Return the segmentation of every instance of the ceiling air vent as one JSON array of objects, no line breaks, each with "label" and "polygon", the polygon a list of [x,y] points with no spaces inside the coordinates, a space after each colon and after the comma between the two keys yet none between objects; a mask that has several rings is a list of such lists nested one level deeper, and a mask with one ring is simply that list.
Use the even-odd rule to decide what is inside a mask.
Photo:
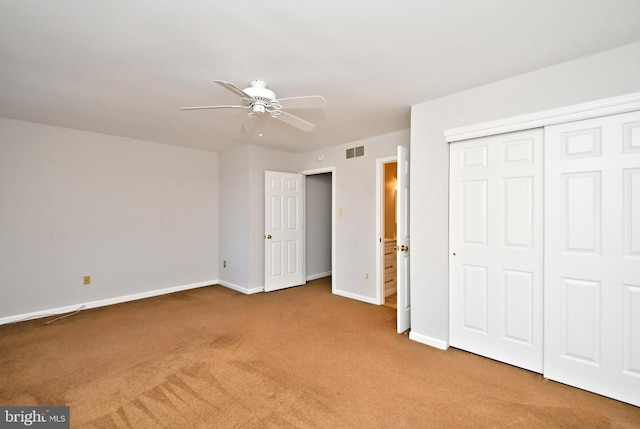
[{"label": "ceiling air vent", "polygon": [[346,159],[351,159],[351,158],[364,156],[364,146],[359,146],[352,148],[346,149]]}]

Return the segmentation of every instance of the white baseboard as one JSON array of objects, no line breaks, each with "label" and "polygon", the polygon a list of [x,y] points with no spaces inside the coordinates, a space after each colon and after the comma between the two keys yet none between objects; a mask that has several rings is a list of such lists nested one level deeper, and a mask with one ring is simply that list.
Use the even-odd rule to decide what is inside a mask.
[{"label": "white baseboard", "polygon": [[143,292],[139,293],[100,300],[83,303],[79,303],[71,305],[11,316],[0,318],[0,325],[45,317],[54,316],[81,310],[100,307],[127,302],[163,295],[186,290],[219,284],[217,280],[207,281]]},{"label": "white baseboard", "polygon": [[220,280],[219,279],[218,284],[220,285],[236,291],[247,295],[257,293],[264,292],[264,288],[263,286],[259,287],[249,288],[241,286],[228,282]]},{"label": "white baseboard", "polygon": [[447,341],[445,341],[424,335],[416,333],[412,330],[409,334],[409,338],[414,341],[433,347],[443,350],[447,350],[449,346]]},{"label": "white baseboard", "polygon": [[333,294],[352,299],[368,303],[370,304],[379,305],[376,299],[374,298],[369,297],[351,293],[352,292],[348,292],[337,289],[333,291]]},{"label": "white baseboard", "polygon": [[309,275],[306,277],[306,281],[310,281],[315,280],[321,278],[327,277],[332,275],[332,273],[331,271],[327,271],[329,272],[325,272],[316,274]]}]

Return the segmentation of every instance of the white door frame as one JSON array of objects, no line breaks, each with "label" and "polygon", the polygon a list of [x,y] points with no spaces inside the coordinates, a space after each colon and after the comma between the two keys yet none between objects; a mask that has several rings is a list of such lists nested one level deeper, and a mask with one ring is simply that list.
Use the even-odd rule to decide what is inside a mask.
[{"label": "white door frame", "polygon": [[376,159],[376,229],[377,244],[376,257],[376,303],[380,305],[384,304],[384,282],[385,278],[384,271],[384,237],[385,233],[384,229],[385,219],[384,215],[385,191],[385,164],[397,162],[397,155],[381,158]]},{"label": "white door frame", "polygon": [[[297,173],[305,176],[309,176],[318,174],[331,173],[332,177],[331,190],[331,202],[332,206],[331,215],[331,263],[332,277],[331,281],[332,285],[332,293],[335,294],[337,281],[336,283],[337,272],[335,271],[336,267],[336,263],[335,259],[336,255],[336,217],[335,213],[336,201],[336,184],[337,180],[336,173],[336,167],[334,166],[320,168],[300,171]],[[305,225],[306,223],[306,211],[305,213]],[[306,260],[305,262],[305,269],[306,267]]]}]

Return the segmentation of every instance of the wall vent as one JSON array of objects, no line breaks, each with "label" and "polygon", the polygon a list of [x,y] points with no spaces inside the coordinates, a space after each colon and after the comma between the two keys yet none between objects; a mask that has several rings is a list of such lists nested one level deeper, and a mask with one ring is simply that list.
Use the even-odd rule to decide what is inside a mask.
[{"label": "wall vent", "polygon": [[351,158],[364,156],[364,146],[358,146],[358,147],[346,149],[346,159],[351,159]]}]

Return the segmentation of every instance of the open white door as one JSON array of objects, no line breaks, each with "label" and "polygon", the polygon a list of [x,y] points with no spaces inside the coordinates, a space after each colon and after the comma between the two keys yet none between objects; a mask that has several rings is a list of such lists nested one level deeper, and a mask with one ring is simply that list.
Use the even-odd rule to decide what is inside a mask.
[{"label": "open white door", "polygon": [[265,171],[265,291],[272,291],[289,287],[305,284],[304,227],[304,197],[303,176],[298,174]]},{"label": "open white door", "polygon": [[409,248],[410,244],[409,213],[409,192],[410,188],[409,149],[399,145],[397,160],[397,215],[396,219],[397,223],[397,332],[401,333],[406,331],[410,328],[411,324],[410,318],[411,314],[410,295],[410,255]]}]

